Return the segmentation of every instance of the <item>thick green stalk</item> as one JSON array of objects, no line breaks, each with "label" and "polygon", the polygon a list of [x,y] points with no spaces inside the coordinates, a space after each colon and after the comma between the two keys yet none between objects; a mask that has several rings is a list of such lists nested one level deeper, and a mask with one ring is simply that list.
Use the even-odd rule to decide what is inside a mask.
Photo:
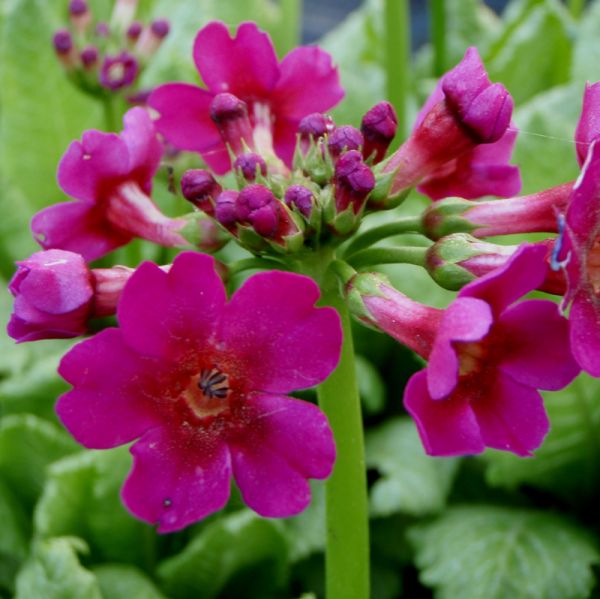
[{"label": "thick green stalk", "polygon": [[441,76],[446,70],[445,57],[446,59],[446,11],[445,0],[430,0],[430,32],[433,49],[433,73],[435,77]]},{"label": "thick green stalk", "polygon": [[397,218],[392,222],[372,228],[359,235],[349,244],[344,253],[345,256],[351,256],[361,250],[368,247],[381,240],[389,237],[406,233],[422,233],[422,221],[421,216],[408,216],[406,217]]},{"label": "thick green stalk", "polygon": [[408,0],[385,0],[385,51],[386,63],[387,97],[396,110],[398,118],[398,128],[396,140],[403,140],[407,128],[406,119],[406,108],[409,82],[410,60],[410,14]]},{"label": "thick green stalk", "polygon": [[111,132],[118,132],[121,128],[119,117],[117,113],[117,102],[115,96],[105,95],[102,100],[104,119],[104,126],[106,131]]},{"label": "thick green stalk", "polygon": [[355,367],[355,357],[348,309],[342,296],[339,283],[333,271],[329,270],[324,279],[322,287],[323,297],[321,303],[336,308],[341,318],[344,338],[340,362],[330,377],[318,387],[319,404],[327,416],[334,433],[337,449],[337,455],[334,471],[326,485],[327,540],[326,545],[326,599],[369,599],[369,551],[367,490],[362,417]]},{"label": "thick green stalk", "polygon": [[420,266],[424,266],[426,257],[427,247],[421,247],[407,246],[405,247],[387,247],[367,249],[357,253],[346,261],[353,267],[358,268],[372,266],[382,264],[412,264]]},{"label": "thick green stalk", "polygon": [[282,56],[286,54],[301,43],[302,16],[303,8],[303,0],[280,0],[282,19],[278,32],[274,32],[278,53]]}]

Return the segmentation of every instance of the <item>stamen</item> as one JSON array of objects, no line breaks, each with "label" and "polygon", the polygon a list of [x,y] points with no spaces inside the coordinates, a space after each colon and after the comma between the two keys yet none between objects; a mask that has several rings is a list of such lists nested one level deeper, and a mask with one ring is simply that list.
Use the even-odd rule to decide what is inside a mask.
[{"label": "stamen", "polygon": [[228,377],[217,369],[214,368],[210,369],[205,369],[201,371],[199,380],[198,381],[198,387],[204,394],[207,398],[211,399],[215,398],[224,399],[227,395],[229,391],[228,382]]}]

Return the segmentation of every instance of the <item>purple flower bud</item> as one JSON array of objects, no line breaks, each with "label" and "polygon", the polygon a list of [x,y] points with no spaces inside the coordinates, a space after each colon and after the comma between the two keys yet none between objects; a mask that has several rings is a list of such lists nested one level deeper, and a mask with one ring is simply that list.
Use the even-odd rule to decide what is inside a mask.
[{"label": "purple flower bud", "polygon": [[7,328],[8,334],[19,342],[51,338],[66,338],[80,335],[85,332],[87,319],[91,315],[94,291],[90,272],[83,258],[77,253],[59,250],[49,250],[36,253],[18,264],[18,269],[9,284],[9,289],[15,298],[14,310]]},{"label": "purple flower bud", "polygon": [[340,156],[336,164],[334,177],[335,183],[335,190],[336,206],[337,212],[341,212],[347,209],[351,204],[355,215],[359,212],[370,192],[374,189],[376,181],[373,173],[369,167],[363,162],[361,153],[355,150],[352,150]]},{"label": "purple flower bud", "polygon": [[330,116],[319,113],[313,113],[304,117],[300,122],[298,128],[298,132],[303,139],[308,139],[312,137],[316,139],[323,136],[327,133],[331,133],[335,127],[333,120]]},{"label": "purple flower bud", "polygon": [[332,156],[335,158],[339,157],[342,153],[353,150],[357,150],[363,146],[364,142],[363,136],[359,130],[354,127],[347,125],[337,127],[329,137],[328,144],[329,150]]},{"label": "purple flower bud", "polygon": [[209,171],[201,169],[193,169],[185,172],[181,180],[181,189],[184,197],[195,206],[207,214],[213,216],[215,211],[214,206],[215,200],[222,190],[221,186]]},{"label": "purple flower bud", "polygon": [[252,127],[248,115],[247,104],[234,95],[227,93],[216,94],[210,105],[210,114],[211,118],[218,128],[224,142],[229,145],[236,156],[241,154],[245,151],[244,144],[253,150],[253,142]]},{"label": "purple flower bud", "polygon": [[86,14],[89,10],[88,3],[84,0],[71,0],[69,4],[69,14],[73,16],[80,16]]},{"label": "purple flower bud", "polygon": [[80,59],[85,69],[90,69],[96,65],[98,61],[99,54],[98,49],[94,46],[88,46],[82,50],[80,54]]},{"label": "purple flower bud", "polygon": [[218,222],[230,231],[234,228],[238,218],[237,214],[236,203],[239,193],[232,190],[226,190],[219,194],[216,200],[215,211],[215,217]]},{"label": "purple flower bud", "polygon": [[257,166],[260,170],[260,173],[265,177],[267,173],[267,166],[265,161],[259,154],[247,152],[238,156],[234,162],[233,167],[235,171],[239,170],[246,181],[250,182],[254,182],[256,178]]},{"label": "purple flower bud", "polygon": [[95,31],[97,36],[103,38],[107,38],[110,34],[110,30],[109,25],[105,22],[99,22],[96,26]]},{"label": "purple flower bud", "polygon": [[138,21],[134,21],[134,22],[130,24],[126,32],[127,37],[131,42],[135,42],[139,38],[141,33],[142,33],[143,27],[142,23]]},{"label": "purple flower bud", "polygon": [[170,25],[168,20],[164,19],[157,19],[152,22],[150,27],[153,34],[160,39],[164,39],[168,34],[170,30]]},{"label": "purple flower bud", "polygon": [[65,29],[61,29],[56,32],[53,37],[53,43],[55,51],[59,55],[68,55],[73,48],[73,41],[71,33]]},{"label": "purple flower bud", "polygon": [[302,185],[291,185],[286,191],[284,199],[286,204],[291,208],[295,206],[307,219],[310,218],[314,201],[314,196],[311,190]]},{"label": "purple flower bud", "polygon": [[238,221],[243,223],[247,223],[251,225],[259,235],[267,238],[271,238],[275,237],[279,228],[280,218],[280,203],[269,189],[261,185],[255,184],[248,186],[241,191],[236,202]]},{"label": "purple flower bud", "polygon": [[100,82],[103,87],[112,90],[117,90],[129,86],[134,82],[138,74],[139,68],[138,63],[134,56],[124,50],[119,56],[106,56],[103,63],[100,75]]},{"label": "purple flower bud", "polygon": [[389,102],[379,102],[368,111],[364,116],[361,123],[361,131],[364,137],[363,156],[366,160],[374,154],[374,163],[378,163],[383,159],[388,148],[396,133],[398,124],[397,120],[397,116],[393,107]]}]

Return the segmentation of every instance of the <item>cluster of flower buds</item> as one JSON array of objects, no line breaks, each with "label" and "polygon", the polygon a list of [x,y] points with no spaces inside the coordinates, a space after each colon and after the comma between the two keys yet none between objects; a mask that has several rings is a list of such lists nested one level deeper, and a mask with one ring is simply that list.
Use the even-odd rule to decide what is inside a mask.
[{"label": "cluster of flower buds", "polygon": [[86,0],[70,0],[68,7],[70,24],[68,28],[60,29],[54,34],[53,43],[56,55],[73,82],[89,94],[98,95],[124,90],[132,102],[137,102],[141,96],[135,93],[140,73],[158,49],[169,32],[169,22],[164,19],[157,19],[146,25],[134,19],[138,0],[116,0],[110,22],[96,21]]}]

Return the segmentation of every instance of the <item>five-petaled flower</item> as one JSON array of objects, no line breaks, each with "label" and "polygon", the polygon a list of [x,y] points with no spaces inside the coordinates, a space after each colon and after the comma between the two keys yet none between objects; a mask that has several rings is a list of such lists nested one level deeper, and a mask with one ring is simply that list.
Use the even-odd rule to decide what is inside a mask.
[{"label": "five-petaled flower", "polygon": [[143,263],[127,282],[118,307],[119,328],[109,328],[75,346],[61,361],[59,372],[74,388],[58,399],[57,414],[76,439],[88,448],[109,448],[136,440],[131,449],[135,463],[122,491],[123,500],[132,513],[149,522],[158,523],[161,533],[177,530],[223,507],[228,500],[232,473],[247,504],[264,517],[287,517],[304,509],[311,498],[307,478],[326,478],[332,470],[335,454],[333,437],[324,414],[313,404],[286,396],[291,391],[311,387],[323,381],[337,365],[341,347],[341,329],[338,314],[331,308],[315,308],[320,291],[309,277],[276,271],[254,275],[227,301],[223,284],[215,272],[213,260],[207,256],[186,251],[178,256],[167,274],[151,263]]},{"label": "five-petaled flower", "polygon": [[247,22],[240,25],[235,36],[231,39],[227,26],[220,22],[212,22],[199,31],[194,44],[193,55],[196,66],[207,89],[184,83],[170,83],[158,87],[149,98],[149,105],[161,114],[156,123],[158,129],[170,143],[181,149],[199,152],[210,167],[220,175],[231,169],[229,154],[216,125],[211,119],[210,108],[215,95],[224,93],[233,94],[247,105],[257,151],[266,157],[273,147],[278,157],[290,167],[295,148],[297,128],[301,119],[311,113],[327,111],[342,99],[344,93],[339,83],[339,76],[329,54],[317,47],[300,47],[291,51],[279,63],[269,36],[259,30],[254,23]]}]

